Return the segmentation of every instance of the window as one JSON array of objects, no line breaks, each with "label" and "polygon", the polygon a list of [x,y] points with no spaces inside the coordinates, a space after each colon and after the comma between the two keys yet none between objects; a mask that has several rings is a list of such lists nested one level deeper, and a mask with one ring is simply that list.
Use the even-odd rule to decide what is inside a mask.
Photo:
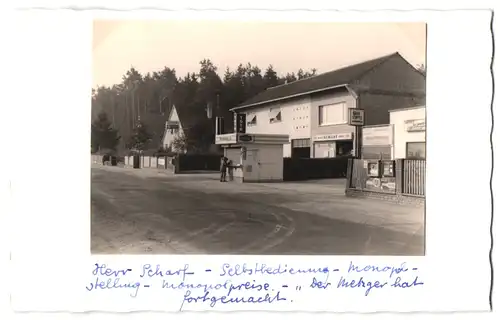
[{"label": "window", "polygon": [[248,115],[247,116],[247,120],[248,118],[247,125],[248,126],[255,126],[257,123],[257,116],[255,115],[250,114]]},{"label": "window", "polygon": [[309,148],[310,146],[310,139],[293,139],[291,140],[292,144],[292,148]]},{"label": "window", "polygon": [[319,125],[322,126],[330,125],[343,124],[347,123],[346,105],[343,101],[342,103],[338,103],[334,104],[319,106]]},{"label": "window", "polygon": [[269,122],[272,123],[281,122],[282,120],[281,113],[281,109],[279,108],[272,108],[270,109],[269,118]]},{"label": "window", "polygon": [[425,155],[426,151],[426,147],[425,142],[408,142],[406,148],[406,158],[409,159],[418,159],[425,160],[426,156]]}]

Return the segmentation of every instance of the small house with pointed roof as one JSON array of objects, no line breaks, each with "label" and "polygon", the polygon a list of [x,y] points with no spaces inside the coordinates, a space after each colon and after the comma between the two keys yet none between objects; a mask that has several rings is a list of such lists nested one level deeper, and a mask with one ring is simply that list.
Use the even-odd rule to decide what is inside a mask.
[{"label": "small house with pointed roof", "polygon": [[173,145],[174,140],[178,137],[187,135],[188,130],[190,130],[199,124],[207,121],[207,115],[206,110],[201,109],[189,108],[179,108],[173,105],[168,116],[167,120],[165,124],[165,128],[164,133],[162,139],[162,146],[166,149],[170,149],[175,152],[184,152],[187,150],[174,150]]},{"label": "small house with pointed roof", "polygon": [[360,131],[348,124],[348,113],[350,108],[363,109],[365,125],[389,124],[389,110],[411,107],[425,103],[425,77],[397,52],[392,54],[362,62],[318,75],[267,89],[232,109],[233,112],[246,114],[247,133],[288,134],[291,142],[284,146],[284,157],[336,157],[360,152],[360,145],[356,140],[361,141]]}]

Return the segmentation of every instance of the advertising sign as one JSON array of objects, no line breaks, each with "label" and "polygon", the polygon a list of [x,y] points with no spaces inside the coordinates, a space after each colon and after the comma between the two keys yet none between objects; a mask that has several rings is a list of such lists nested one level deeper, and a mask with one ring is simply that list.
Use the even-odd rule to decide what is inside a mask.
[{"label": "advertising sign", "polygon": [[382,161],[383,171],[383,176],[386,177],[394,177],[395,175],[394,164],[396,163],[393,161]]},{"label": "advertising sign", "polygon": [[246,133],[246,114],[240,113],[235,113],[234,117],[235,125],[235,132],[238,133]]},{"label": "advertising sign", "polygon": [[393,125],[384,125],[386,126],[366,127],[362,128],[362,146],[385,146],[392,145],[393,141]]},{"label": "advertising sign", "polygon": [[215,138],[216,145],[217,144],[233,144],[237,143],[237,135],[233,133],[231,134],[217,135]]},{"label": "advertising sign", "polygon": [[329,134],[324,135],[320,135],[313,137],[313,140],[316,141],[325,141],[344,140],[352,140],[353,134],[354,133],[350,132],[349,133]]},{"label": "advertising sign", "polygon": [[348,117],[348,124],[354,126],[363,126],[364,124],[364,111],[363,109],[353,108],[349,108],[348,111],[349,112]]},{"label": "advertising sign", "polygon": [[366,190],[371,191],[385,193],[390,193],[394,194],[396,190],[396,186],[395,179],[394,177],[372,178],[372,177],[367,179],[366,184]]},{"label": "advertising sign", "polygon": [[245,142],[252,142],[253,140],[253,136],[246,134],[242,135],[239,135],[238,137],[238,141]]},{"label": "advertising sign", "polygon": [[380,166],[378,161],[374,161],[372,162],[368,162],[368,176],[373,177],[379,177],[379,168]]},{"label": "advertising sign", "polygon": [[222,117],[216,117],[216,135],[221,135],[225,133],[224,130],[224,118]]},{"label": "advertising sign", "polygon": [[413,120],[407,120],[405,121],[406,131],[409,132],[424,132],[426,129],[426,123],[425,119],[415,119]]}]

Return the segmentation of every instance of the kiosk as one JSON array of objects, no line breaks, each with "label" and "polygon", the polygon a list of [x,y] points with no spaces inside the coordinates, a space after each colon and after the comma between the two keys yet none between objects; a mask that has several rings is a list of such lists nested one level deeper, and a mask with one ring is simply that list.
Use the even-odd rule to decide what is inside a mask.
[{"label": "kiosk", "polygon": [[232,163],[232,168],[228,175],[230,181],[241,182],[260,182],[283,181],[283,145],[289,143],[289,135],[264,134],[230,133],[231,134],[224,134],[216,135],[215,139],[216,145],[221,145],[224,149],[224,156],[228,158]]}]

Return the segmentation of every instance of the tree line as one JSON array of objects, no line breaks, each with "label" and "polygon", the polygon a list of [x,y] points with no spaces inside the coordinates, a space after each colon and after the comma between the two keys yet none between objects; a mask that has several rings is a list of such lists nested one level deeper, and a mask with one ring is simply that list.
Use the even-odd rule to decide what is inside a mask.
[{"label": "tree line", "polygon": [[[238,65],[235,69],[226,68],[221,78],[216,67],[209,58],[199,62],[200,68],[198,72],[190,72],[182,77],[178,76],[174,68],[165,67],[160,71],[143,74],[133,67],[124,74],[121,83],[110,86],[102,86],[92,89],[92,130],[91,148],[93,152],[104,149],[137,150],[159,149],[168,114],[174,104],[177,109],[183,108],[184,113],[195,116],[210,106],[213,111],[213,117],[220,116],[228,118],[225,124],[229,131],[232,126],[232,116],[229,110],[255,95],[268,88],[310,77],[316,75],[317,69],[306,70],[300,69],[295,72],[290,72],[279,76],[271,64],[263,71],[257,66],[250,63]],[[213,143],[214,131],[214,119],[193,119],[195,125],[186,129],[188,148],[203,149]]]}]

